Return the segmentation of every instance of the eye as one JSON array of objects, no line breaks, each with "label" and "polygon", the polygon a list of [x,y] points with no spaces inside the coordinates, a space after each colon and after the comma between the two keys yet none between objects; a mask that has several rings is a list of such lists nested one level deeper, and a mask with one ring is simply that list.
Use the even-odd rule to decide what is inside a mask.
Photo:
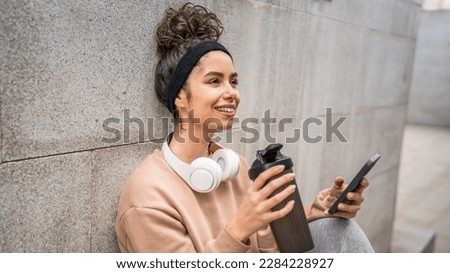
[{"label": "eye", "polygon": [[236,86],[240,83],[239,82],[237,78],[235,79],[233,79],[230,81],[231,85]]},{"label": "eye", "polygon": [[213,78],[209,80],[208,83],[212,84],[216,84],[220,83],[219,79],[217,78]]}]

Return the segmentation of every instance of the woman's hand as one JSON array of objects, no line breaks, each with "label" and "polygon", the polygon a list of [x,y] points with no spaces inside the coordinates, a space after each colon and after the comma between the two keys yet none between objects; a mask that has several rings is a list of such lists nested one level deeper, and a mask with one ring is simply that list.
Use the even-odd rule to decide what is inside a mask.
[{"label": "woman's hand", "polygon": [[309,222],[320,218],[331,217],[337,217],[349,219],[355,217],[357,213],[361,208],[361,204],[364,200],[363,192],[366,187],[367,189],[369,182],[364,177],[354,192],[349,192],[346,197],[345,201],[338,205],[338,210],[334,214],[330,215],[328,212],[329,209],[341,194],[348,185],[344,183],[343,177],[337,177],[333,187],[323,190],[319,193],[312,205],[308,206],[306,209],[306,214]]},{"label": "woman's hand", "polygon": [[280,192],[270,197],[272,193],[282,186],[292,182],[295,175],[291,173],[284,174],[272,180],[265,186],[266,181],[279,174],[284,170],[284,166],[274,166],[260,174],[255,180],[248,190],[235,215],[227,226],[227,229],[231,236],[245,243],[252,234],[267,226],[271,222],[287,215],[294,208],[294,200],[290,201],[282,208],[272,212],[272,208],[277,205],[295,192],[296,186],[292,185],[288,186]]}]

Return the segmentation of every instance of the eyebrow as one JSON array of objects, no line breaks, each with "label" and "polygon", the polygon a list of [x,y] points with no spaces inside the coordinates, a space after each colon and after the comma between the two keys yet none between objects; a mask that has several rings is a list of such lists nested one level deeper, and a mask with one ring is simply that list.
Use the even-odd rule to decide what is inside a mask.
[{"label": "eyebrow", "polygon": [[[210,71],[204,75],[204,77],[211,76],[222,77],[223,79],[224,75],[224,74],[220,72],[214,71]],[[230,75],[231,78],[234,78],[238,76],[238,74],[239,73],[235,72]]]}]

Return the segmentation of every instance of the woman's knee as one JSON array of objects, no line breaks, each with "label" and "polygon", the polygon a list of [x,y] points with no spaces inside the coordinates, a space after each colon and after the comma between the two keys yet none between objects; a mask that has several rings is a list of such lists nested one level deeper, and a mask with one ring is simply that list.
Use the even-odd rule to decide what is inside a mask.
[{"label": "woman's knee", "polygon": [[315,246],[311,252],[333,253],[354,252],[352,253],[373,252],[374,251],[366,235],[359,225],[353,220],[338,218],[324,218],[312,222],[309,224]]}]

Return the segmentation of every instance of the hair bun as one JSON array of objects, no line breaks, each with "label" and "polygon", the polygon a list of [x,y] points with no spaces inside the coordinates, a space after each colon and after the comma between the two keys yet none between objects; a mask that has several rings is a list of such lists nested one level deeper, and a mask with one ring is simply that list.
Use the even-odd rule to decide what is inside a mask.
[{"label": "hair bun", "polygon": [[195,41],[208,40],[218,40],[223,31],[223,27],[222,24],[215,14],[204,7],[190,3],[188,3],[178,8],[170,7],[172,8],[167,9],[163,18],[157,27],[156,33],[157,53],[159,57],[163,57],[171,52],[181,47],[185,48],[193,45]]}]

